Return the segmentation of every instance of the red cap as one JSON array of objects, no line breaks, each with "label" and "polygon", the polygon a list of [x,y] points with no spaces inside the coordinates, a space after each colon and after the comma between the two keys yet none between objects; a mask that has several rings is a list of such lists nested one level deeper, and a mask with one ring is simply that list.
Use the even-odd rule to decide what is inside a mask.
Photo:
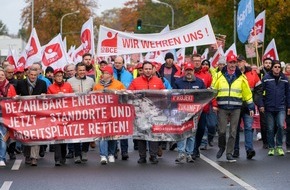
[{"label": "red cap", "polygon": [[106,71],[107,72],[112,75],[113,75],[113,68],[110,66],[106,66],[102,68],[101,71],[104,72]]},{"label": "red cap", "polygon": [[56,68],[58,69],[54,69],[54,75],[55,75],[59,72],[64,73],[64,71],[60,68]]},{"label": "red cap", "polygon": [[237,56],[232,52],[234,51],[230,51],[228,54],[226,59],[227,63],[233,62],[237,62]]},{"label": "red cap", "polygon": [[143,67],[143,64],[142,63],[138,63],[135,67],[135,69],[139,69]]},{"label": "red cap", "polygon": [[24,72],[24,68],[22,67],[18,68],[16,68],[14,72],[16,75],[16,73],[20,73]]},{"label": "red cap", "polygon": [[158,72],[161,67],[161,64],[156,62],[152,62],[152,64],[156,69]]},{"label": "red cap", "polygon": [[190,70],[188,69],[193,70],[194,70],[194,65],[190,63],[185,63],[184,66],[184,70]]}]

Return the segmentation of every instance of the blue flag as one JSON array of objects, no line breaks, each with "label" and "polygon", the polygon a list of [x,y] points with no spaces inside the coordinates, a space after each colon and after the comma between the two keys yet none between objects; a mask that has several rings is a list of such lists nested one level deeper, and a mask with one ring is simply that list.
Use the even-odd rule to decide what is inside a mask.
[{"label": "blue flag", "polygon": [[237,31],[239,40],[243,43],[245,43],[248,38],[249,34],[255,23],[254,4],[254,0],[241,0],[238,6],[237,21]]}]

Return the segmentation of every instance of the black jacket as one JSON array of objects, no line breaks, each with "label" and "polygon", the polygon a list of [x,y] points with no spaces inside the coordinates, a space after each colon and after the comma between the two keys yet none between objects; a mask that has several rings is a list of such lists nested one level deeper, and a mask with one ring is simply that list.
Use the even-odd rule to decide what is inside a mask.
[{"label": "black jacket", "polygon": [[[29,96],[30,95],[29,92],[27,79],[22,79],[24,80],[19,80],[17,86],[17,90],[16,88],[17,95],[25,96]],[[41,80],[42,79],[37,79],[36,85],[31,95],[39,95],[43,93],[47,93],[47,87],[45,81]]]}]

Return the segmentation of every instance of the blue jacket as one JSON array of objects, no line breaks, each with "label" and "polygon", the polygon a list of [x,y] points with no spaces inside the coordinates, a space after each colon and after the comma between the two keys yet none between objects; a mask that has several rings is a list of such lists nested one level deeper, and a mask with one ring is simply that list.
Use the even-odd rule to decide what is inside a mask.
[{"label": "blue jacket", "polygon": [[184,78],[186,77],[181,77],[183,78],[177,78],[175,82],[175,85],[176,89],[206,89],[206,87],[203,81],[200,79],[196,77],[195,76],[193,81],[188,81]]},{"label": "blue jacket", "polygon": [[271,112],[274,111],[284,111],[288,108],[290,108],[290,91],[289,87],[288,78],[282,73],[277,77],[276,78],[273,74],[271,70],[270,72],[265,75],[262,80],[262,84],[264,93],[263,99],[262,97],[259,102],[259,107],[264,107],[266,112],[267,111]]},{"label": "blue jacket", "polygon": [[[133,75],[129,72],[123,67],[120,72],[121,75],[120,82],[122,82],[127,89],[131,83],[133,79]],[[117,81],[118,80],[118,76],[117,72],[118,73],[117,69],[114,68],[114,77]]]}]

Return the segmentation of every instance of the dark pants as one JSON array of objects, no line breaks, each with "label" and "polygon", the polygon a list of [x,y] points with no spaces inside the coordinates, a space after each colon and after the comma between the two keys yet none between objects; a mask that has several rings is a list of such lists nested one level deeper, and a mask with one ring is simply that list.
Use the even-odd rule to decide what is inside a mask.
[{"label": "dark pants", "polygon": [[87,142],[84,142],[86,143],[75,143],[74,145],[75,157],[81,156],[81,152],[88,152],[89,148],[89,144],[91,143]]},{"label": "dark pants", "polygon": [[69,153],[73,153],[74,151],[74,144],[72,143],[68,143],[67,145],[68,151]]},{"label": "dark pants", "polygon": [[261,132],[262,140],[264,145],[268,145],[267,136],[267,129],[266,120],[265,113],[259,112],[260,118],[260,124]]},{"label": "dark pants", "polygon": [[286,115],[286,148],[289,149],[290,149],[290,115]]},{"label": "dark pants", "polygon": [[206,113],[202,112],[198,122],[198,125],[195,137],[195,143],[194,147],[193,154],[199,154],[199,148],[201,144],[203,136],[205,131],[206,123]]},{"label": "dark pants", "polygon": [[121,152],[122,156],[124,154],[128,154],[128,139],[122,139],[123,140],[120,140]]},{"label": "dark pants", "polygon": [[54,149],[55,154],[54,152],[54,157],[55,161],[60,161],[65,160],[66,155],[67,151],[66,148],[66,144],[56,144],[54,145],[55,151]]},{"label": "dark pants", "polygon": [[[147,142],[146,144],[147,141],[143,140],[138,140],[138,146],[139,154],[140,158],[146,158],[146,151],[147,145],[146,147]],[[150,156],[155,157],[157,156],[159,142],[152,141],[148,141],[149,147],[149,152]]]},{"label": "dark pants", "polygon": [[10,143],[10,144],[7,148],[7,152],[10,156],[10,154],[14,154],[14,153],[16,146],[16,142],[14,142]]}]

